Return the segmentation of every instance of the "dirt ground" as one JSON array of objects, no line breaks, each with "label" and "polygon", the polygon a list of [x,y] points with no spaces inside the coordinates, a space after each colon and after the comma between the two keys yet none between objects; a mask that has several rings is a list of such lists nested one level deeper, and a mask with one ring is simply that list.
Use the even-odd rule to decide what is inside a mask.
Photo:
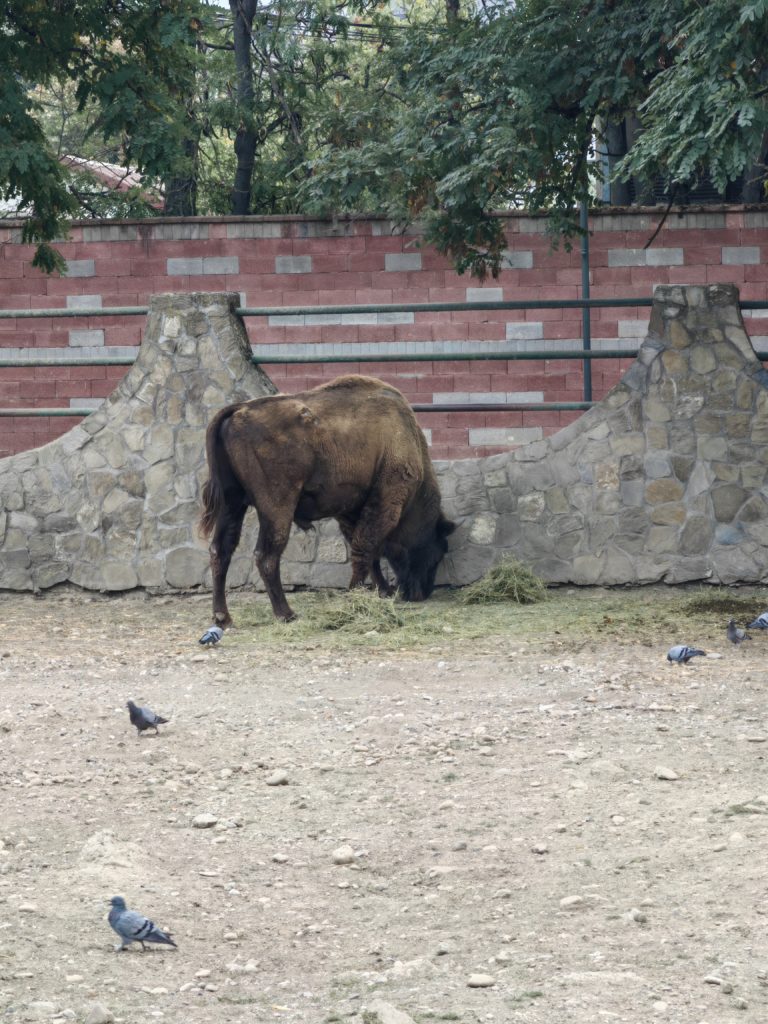
[{"label": "dirt ground", "polygon": [[[669,616],[653,593],[570,592],[524,614],[514,607],[492,620],[488,637],[463,639],[438,629],[432,641],[399,650],[371,635],[363,646],[337,648],[320,638],[261,643],[259,627],[242,626],[211,651],[196,643],[209,621],[208,598],[104,598],[62,590],[42,597],[0,594],[0,1020],[110,1020],[93,1008],[98,1003],[119,1021],[401,1024],[443,1021],[543,1024],[664,1021],[670,1024],[749,1024],[768,1021],[768,711],[766,707],[768,635],[732,648],[725,640],[724,624],[708,618],[699,635],[670,635]],[[174,933],[179,949],[113,951],[116,937],[105,920],[114,894]],[[124,706],[129,697],[170,718],[158,736],[137,737]],[[712,654],[684,668],[666,664],[666,648],[678,641],[701,643]],[[603,629],[586,630],[568,609],[586,601]],[[635,599],[643,601],[643,630],[632,628]],[[247,598],[235,596],[231,608],[241,622]],[[629,609],[620,622],[601,608]],[[196,816],[209,814],[215,825],[196,827]]]}]

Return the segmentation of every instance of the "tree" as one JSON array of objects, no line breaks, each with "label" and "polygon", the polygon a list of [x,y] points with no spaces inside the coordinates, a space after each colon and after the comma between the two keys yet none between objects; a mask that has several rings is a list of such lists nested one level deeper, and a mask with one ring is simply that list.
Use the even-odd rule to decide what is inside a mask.
[{"label": "tree", "polygon": [[578,204],[590,194],[590,180],[598,171],[598,151],[628,114],[639,118],[640,136],[616,169],[617,180],[647,181],[662,174],[674,185],[689,186],[707,174],[721,188],[760,162],[768,119],[766,72],[768,65],[768,0],[739,3],[734,0],[652,0],[642,5],[633,0],[517,0],[483,0],[472,9],[424,19],[403,31],[397,20],[376,6],[368,9],[384,41],[375,72],[349,88],[342,104],[325,121],[325,144],[303,193],[310,209],[378,209],[403,222],[419,217],[428,241],[450,256],[460,272],[498,275],[506,239],[497,211],[516,208],[547,212],[552,232],[567,239],[578,232]]},{"label": "tree", "polygon": [[38,243],[33,264],[47,271],[63,267],[63,260],[49,242],[66,231],[66,220],[78,206],[66,182],[66,173],[42,127],[40,103],[32,87],[73,82],[79,111],[92,102],[99,111],[92,129],[105,139],[120,140],[122,161],[151,177],[165,178],[183,163],[187,134],[177,113],[178,97],[191,93],[194,76],[194,45],[200,26],[197,0],[58,0],[44,5],[32,0],[18,0],[5,6],[3,30],[0,34],[0,63],[3,87],[0,91],[0,198],[14,201],[25,217],[23,240]]}]

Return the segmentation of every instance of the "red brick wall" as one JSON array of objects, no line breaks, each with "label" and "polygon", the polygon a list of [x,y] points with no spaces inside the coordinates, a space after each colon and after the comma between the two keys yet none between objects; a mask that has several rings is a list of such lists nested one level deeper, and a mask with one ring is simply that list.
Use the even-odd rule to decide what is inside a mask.
[{"label": "red brick wall", "polygon": [[[508,216],[509,263],[498,279],[484,284],[455,274],[448,261],[429,248],[420,248],[417,234],[395,235],[383,219],[324,222],[299,217],[78,223],[60,248],[69,265],[69,275],[47,277],[31,267],[32,247],[20,244],[18,225],[0,223],[0,309],[67,307],[86,302],[106,306],[146,305],[152,292],[238,290],[245,306],[285,306],[462,301],[483,296],[508,300],[569,299],[580,297],[580,251],[552,250],[543,220],[523,215]],[[481,311],[307,318],[286,323],[248,317],[247,324],[253,346],[290,346],[292,351],[328,353],[330,344],[352,357],[348,364],[267,365],[266,370],[281,390],[298,391],[343,372],[365,372],[393,381],[415,403],[458,401],[579,401],[583,398],[580,360],[491,361],[480,358],[486,348],[581,347],[581,311],[532,309],[523,311]],[[592,297],[650,297],[655,284],[737,283],[743,299],[768,300],[768,212],[760,209],[713,207],[671,214],[648,249],[644,248],[662,218],[660,210],[604,211],[591,217],[590,258]],[[577,417],[578,412],[508,411],[420,413],[436,459],[484,455],[554,432]],[[0,320],[0,357],[56,348],[61,356],[131,353],[140,342],[144,317],[52,318]],[[81,408],[110,394],[126,368],[95,366],[0,368],[0,407]],[[0,457],[42,444],[70,429],[80,416],[0,417]],[[637,347],[649,310],[631,307],[593,310],[592,333],[594,348]],[[475,361],[376,362],[376,354],[406,343],[424,351],[456,351],[461,345],[479,354]],[[629,364],[629,359],[592,361],[594,399],[602,397]],[[768,348],[768,311],[745,319],[758,348]]]}]

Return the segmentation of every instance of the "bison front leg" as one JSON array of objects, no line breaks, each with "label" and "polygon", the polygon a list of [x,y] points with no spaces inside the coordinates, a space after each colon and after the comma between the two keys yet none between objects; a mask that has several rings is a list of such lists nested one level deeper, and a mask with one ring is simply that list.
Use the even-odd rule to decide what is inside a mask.
[{"label": "bison front leg", "polygon": [[381,565],[379,559],[374,559],[371,572],[373,582],[377,588],[379,595],[383,597],[390,597],[394,595],[397,590],[385,578],[381,569]]},{"label": "bison front leg", "polygon": [[290,520],[286,523],[276,523],[260,516],[260,528],[256,551],[257,566],[270,600],[274,615],[287,623],[297,617],[287,602],[280,576],[280,559],[288,541],[290,532]]},{"label": "bison front leg", "polygon": [[244,506],[222,513],[215,526],[213,537],[209,550],[212,576],[213,602],[213,621],[224,629],[233,623],[226,602],[226,579],[231,559],[240,539],[243,521],[248,506]]},{"label": "bison front leg", "polygon": [[350,543],[352,571],[350,589],[363,584],[366,578],[370,574],[380,593],[386,595],[394,592],[382,575],[379,558],[385,540],[399,522],[401,510],[400,505],[383,507],[379,502],[372,502],[363,509],[352,534]]}]

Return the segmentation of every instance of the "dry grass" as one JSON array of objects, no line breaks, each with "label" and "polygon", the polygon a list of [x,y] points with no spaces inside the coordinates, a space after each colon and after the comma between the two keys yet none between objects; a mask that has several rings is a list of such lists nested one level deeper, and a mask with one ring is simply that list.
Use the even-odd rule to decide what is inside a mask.
[{"label": "dry grass", "polygon": [[[265,596],[244,592],[232,594],[230,603],[237,628],[226,633],[226,645],[253,647],[323,649],[340,653],[346,649],[448,651],[452,645],[473,641],[481,651],[499,640],[512,638],[540,643],[564,642],[573,650],[610,638],[620,644],[629,643],[668,647],[677,642],[715,648],[724,641],[726,623],[733,616],[741,625],[768,608],[768,588],[761,587],[724,588],[693,585],[675,587],[660,585],[634,588],[564,587],[548,588],[544,603],[518,604],[511,600],[467,605],[463,590],[439,589],[426,602],[414,604],[380,598],[370,591],[356,596],[367,606],[352,613],[356,595],[345,592],[294,592],[289,599],[299,618],[287,624],[275,620]],[[378,613],[391,616],[393,611],[402,620],[399,626],[377,624]]]},{"label": "dry grass", "polygon": [[546,599],[546,586],[543,580],[522,563],[510,556],[506,556],[478,580],[460,591],[459,600],[466,605],[506,602],[521,604],[532,604]]},{"label": "dry grass", "polygon": [[382,598],[375,591],[359,588],[336,595],[327,596],[314,611],[314,625],[321,630],[342,631],[365,635],[389,633],[402,628],[406,621],[400,604],[393,598]]}]

